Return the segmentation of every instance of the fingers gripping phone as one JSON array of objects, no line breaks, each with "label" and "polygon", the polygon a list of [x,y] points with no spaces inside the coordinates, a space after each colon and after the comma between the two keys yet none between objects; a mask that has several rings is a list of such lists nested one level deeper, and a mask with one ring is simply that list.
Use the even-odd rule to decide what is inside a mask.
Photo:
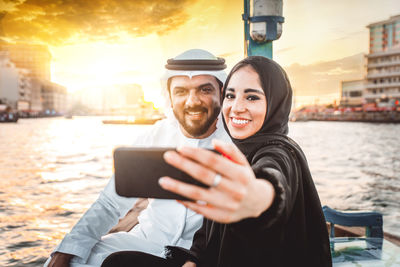
[{"label": "fingers gripping phone", "polygon": [[159,178],[163,176],[168,176],[184,182],[207,188],[208,186],[194,179],[189,175],[165,162],[163,158],[163,155],[166,151],[175,150],[175,148],[154,148],[120,147],[114,150],[114,161],[115,179],[116,191],[118,195],[126,197],[135,197],[154,198],[169,199],[188,200],[184,197],[163,189],[158,183]]}]

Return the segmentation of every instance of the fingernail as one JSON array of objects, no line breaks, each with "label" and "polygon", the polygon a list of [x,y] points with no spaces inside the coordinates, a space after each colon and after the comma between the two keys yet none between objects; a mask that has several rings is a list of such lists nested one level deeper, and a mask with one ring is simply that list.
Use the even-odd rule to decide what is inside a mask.
[{"label": "fingernail", "polygon": [[170,162],[174,160],[174,152],[170,151],[166,151],[163,156],[164,158],[164,160],[170,161]]},{"label": "fingernail", "polygon": [[165,186],[171,185],[170,184],[169,178],[168,180],[166,177],[165,177],[161,177],[158,181],[159,184],[164,187]]},{"label": "fingernail", "polygon": [[164,151],[163,157],[165,158],[170,157],[168,156],[172,153],[170,151],[166,151],[165,153]]},{"label": "fingernail", "polygon": [[177,146],[177,150],[180,154],[181,153],[185,152],[185,147],[183,146],[179,146],[178,148]]},{"label": "fingernail", "polygon": [[198,200],[195,202],[200,205],[206,206],[207,204],[207,202],[206,201]]}]

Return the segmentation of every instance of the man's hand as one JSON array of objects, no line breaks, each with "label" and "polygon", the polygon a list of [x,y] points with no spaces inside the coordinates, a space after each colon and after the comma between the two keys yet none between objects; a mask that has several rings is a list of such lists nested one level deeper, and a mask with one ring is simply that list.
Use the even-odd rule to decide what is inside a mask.
[{"label": "man's hand", "polygon": [[75,256],[73,255],[59,252],[55,252],[51,259],[51,260],[48,265],[48,267],[69,267],[70,265],[71,258]]},{"label": "man's hand", "polygon": [[114,233],[122,231],[129,232],[137,223],[138,225],[138,217],[143,210],[147,208],[149,202],[147,198],[139,198],[131,210],[126,214],[124,218],[119,220],[119,223],[110,230],[109,233]]},{"label": "man's hand", "polygon": [[196,267],[196,264],[193,262],[189,261],[185,263],[182,267]]}]

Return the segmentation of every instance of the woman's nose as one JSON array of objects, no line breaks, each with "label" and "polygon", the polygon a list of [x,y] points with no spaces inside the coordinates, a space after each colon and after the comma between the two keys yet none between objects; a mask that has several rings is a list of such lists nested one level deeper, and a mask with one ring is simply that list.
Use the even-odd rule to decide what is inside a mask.
[{"label": "woman's nose", "polygon": [[233,104],[231,109],[232,109],[233,112],[238,113],[244,112],[246,109],[245,102],[240,99],[238,99],[236,98]]}]

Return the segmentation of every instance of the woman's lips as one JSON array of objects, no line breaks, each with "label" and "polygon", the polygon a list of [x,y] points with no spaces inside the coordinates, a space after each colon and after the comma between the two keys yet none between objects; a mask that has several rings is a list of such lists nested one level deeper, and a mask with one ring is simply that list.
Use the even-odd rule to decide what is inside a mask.
[{"label": "woman's lips", "polygon": [[240,128],[246,127],[251,120],[243,118],[231,117],[230,120],[231,120],[231,124],[233,127]]}]

